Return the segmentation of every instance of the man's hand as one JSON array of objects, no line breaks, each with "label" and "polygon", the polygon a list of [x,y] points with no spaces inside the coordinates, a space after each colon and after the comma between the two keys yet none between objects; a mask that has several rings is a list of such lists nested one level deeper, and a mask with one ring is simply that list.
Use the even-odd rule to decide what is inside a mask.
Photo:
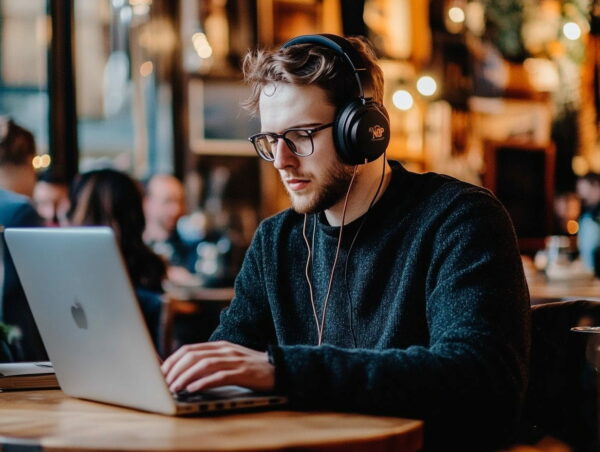
[{"label": "man's hand", "polygon": [[170,390],[174,392],[185,389],[191,392],[224,385],[237,385],[260,391],[272,391],[274,387],[275,374],[273,365],[268,362],[268,356],[266,352],[255,351],[242,346],[223,341],[216,342],[202,343],[183,346],[165,360],[161,367],[163,373]]}]

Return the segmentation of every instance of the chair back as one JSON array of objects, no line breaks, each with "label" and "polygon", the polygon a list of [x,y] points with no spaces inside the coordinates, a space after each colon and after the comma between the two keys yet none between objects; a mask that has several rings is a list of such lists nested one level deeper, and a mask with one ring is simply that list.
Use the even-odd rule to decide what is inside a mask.
[{"label": "chair back", "polygon": [[534,443],[547,435],[565,442],[576,451],[600,451],[598,413],[598,387],[600,380],[598,372],[600,354],[597,350],[600,343],[600,335],[571,332],[571,327],[600,325],[600,302],[577,300],[551,303],[533,306],[531,310],[532,333],[530,377],[522,419],[519,442]]}]

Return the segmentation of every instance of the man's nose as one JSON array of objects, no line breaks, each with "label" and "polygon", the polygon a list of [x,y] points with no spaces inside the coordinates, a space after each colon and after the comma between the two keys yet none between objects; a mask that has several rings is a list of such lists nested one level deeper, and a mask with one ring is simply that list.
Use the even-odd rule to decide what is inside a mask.
[{"label": "man's nose", "polygon": [[279,138],[276,145],[275,150],[275,158],[273,163],[275,168],[279,170],[290,167],[296,167],[298,164],[298,158],[291,150],[287,142],[283,139]]}]

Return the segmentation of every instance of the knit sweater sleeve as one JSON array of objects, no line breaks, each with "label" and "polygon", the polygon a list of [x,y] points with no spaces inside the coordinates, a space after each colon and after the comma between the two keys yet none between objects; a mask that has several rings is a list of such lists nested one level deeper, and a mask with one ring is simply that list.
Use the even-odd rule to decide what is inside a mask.
[{"label": "knit sweater sleeve", "polygon": [[344,349],[333,346],[280,345],[269,347],[276,366],[276,385],[278,390],[288,395],[296,406],[311,408],[316,407],[370,412],[420,418],[434,425],[457,418],[471,425],[493,425],[497,433],[511,427],[506,425],[516,418],[526,382],[526,368],[528,356],[528,294],[512,226],[506,212],[492,196],[478,188],[452,199],[442,208],[428,238],[425,259],[429,262],[425,277],[424,297],[429,344],[399,349],[370,350],[366,349]]}]

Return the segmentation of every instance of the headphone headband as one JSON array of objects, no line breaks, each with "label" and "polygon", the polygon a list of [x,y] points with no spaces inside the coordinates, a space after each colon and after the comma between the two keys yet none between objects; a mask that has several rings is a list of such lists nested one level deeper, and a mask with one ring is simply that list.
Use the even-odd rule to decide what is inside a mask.
[{"label": "headphone headband", "polygon": [[304,35],[293,38],[284,43],[281,48],[287,48],[299,44],[316,44],[330,49],[334,51],[345,59],[351,67],[357,81],[359,89],[359,97],[364,100],[364,91],[360,78],[359,71],[364,71],[363,59],[358,52],[350,42],[341,36],[330,34],[315,34],[313,35]]},{"label": "headphone headband", "polygon": [[336,151],[343,162],[350,165],[355,165],[373,161],[385,152],[390,139],[389,130],[389,119],[384,106],[370,98],[365,98],[359,71],[366,71],[365,60],[354,46],[346,39],[340,36],[330,34],[300,35],[283,44],[282,49],[301,44],[312,44],[328,48],[344,59],[353,71],[359,90],[358,98],[353,97],[344,105],[339,106],[333,126],[333,138]]}]

